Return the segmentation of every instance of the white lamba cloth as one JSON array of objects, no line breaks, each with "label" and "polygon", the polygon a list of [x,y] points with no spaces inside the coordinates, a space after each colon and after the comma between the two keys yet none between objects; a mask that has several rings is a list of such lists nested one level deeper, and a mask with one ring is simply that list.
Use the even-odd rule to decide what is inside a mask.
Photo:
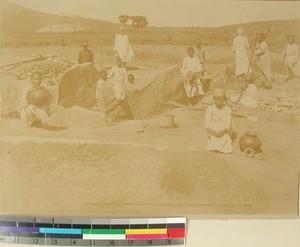
[{"label": "white lamba cloth", "polygon": [[[211,128],[210,129],[220,132],[218,131],[222,131],[225,129],[229,130],[232,126],[231,117],[231,109],[227,106],[225,105],[223,109],[219,109],[214,105],[212,105],[207,108],[205,118],[205,128],[207,129]],[[208,134],[207,150],[210,151],[218,151],[224,153],[232,153],[232,141],[229,135],[225,134],[220,138],[215,137],[210,134]]]},{"label": "white lamba cloth", "polygon": [[129,40],[127,35],[117,34],[115,38],[115,41],[114,52],[116,52],[119,58],[124,62],[129,62],[134,56]]},{"label": "white lamba cloth", "polygon": [[249,47],[248,39],[244,36],[238,36],[234,38],[233,43],[233,49],[235,56],[235,63],[236,67],[235,72],[236,76],[244,74],[247,74],[249,65],[249,62],[246,48],[250,48]]}]

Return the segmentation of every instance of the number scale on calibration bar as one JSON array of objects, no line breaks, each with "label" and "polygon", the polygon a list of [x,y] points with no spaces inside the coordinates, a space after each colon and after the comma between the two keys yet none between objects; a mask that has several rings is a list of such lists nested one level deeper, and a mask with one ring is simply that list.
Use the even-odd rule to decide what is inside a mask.
[{"label": "number scale on calibration bar", "polygon": [[0,243],[31,244],[41,245],[72,246],[160,246],[181,245],[185,245],[186,227],[186,218],[175,217],[173,218],[144,218],[122,219],[94,219],[72,218],[28,218],[5,216],[0,216]]}]

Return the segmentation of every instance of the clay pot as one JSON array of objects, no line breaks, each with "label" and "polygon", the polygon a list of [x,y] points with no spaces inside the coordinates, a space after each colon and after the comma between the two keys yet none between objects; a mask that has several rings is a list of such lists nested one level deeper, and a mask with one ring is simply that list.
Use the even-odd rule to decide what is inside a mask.
[{"label": "clay pot", "polygon": [[33,91],[28,94],[28,99],[29,103],[37,107],[46,105],[47,104],[50,102],[51,98],[50,94],[48,90],[44,88],[39,88]]},{"label": "clay pot", "polygon": [[240,137],[239,142],[240,149],[243,153],[245,150],[245,149],[250,148],[256,153],[257,153],[261,152],[261,148],[262,142],[260,138],[258,137],[256,132],[250,131],[246,131],[244,135]]}]

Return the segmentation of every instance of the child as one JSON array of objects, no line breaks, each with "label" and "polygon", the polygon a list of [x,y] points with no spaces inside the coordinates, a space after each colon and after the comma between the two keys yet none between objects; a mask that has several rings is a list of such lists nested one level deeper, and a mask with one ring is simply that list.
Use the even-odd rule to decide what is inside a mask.
[{"label": "child", "polygon": [[135,84],[134,79],[135,79],[133,74],[129,74],[128,77],[128,83],[133,84]]},{"label": "child", "polygon": [[93,109],[92,110],[98,111],[104,114],[105,112],[104,102],[101,90],[102,85],[109,82],[109,80],[107,76],[107,72],[106,70],[102,70],[101,73],[101,79],[97,81],[96,90],[96,96],[97,102],[95,106],[91,108]]},{"label": "child", "polygon": [[25,120],[28,125],[34,127],[42,127],[48,124],[49,118],[51,112],[49,107],[51,102],[52,97],[49,91],[45,88],[41,86],[43,79],[42,73],[38,71],[34,71],[31,75],[32,86],[24,89],[22,99],[20,106],[20,115],[21,119]]},{"label": "child", "polygon": [[232,132],[231,109],[225,103],[226,98],[224,90],[220,89],[216,89],[214,92],[214,98],[215,104],[208,107],[206,111],[205,120],[205,128],[207,129],[208,135],[207,150],[212,151],[218,151],[222,153],[232,153],[232,140],[230,136]]},{"label": "child", "polygon": [[255,79],[253,75],[251,74],[246,77],[246,82],[244,88],[243,87],[238,98],[236,101],[236,104],[240,103],[245,106],[249,108],[257,108],[258,106],[258,94],[256,85],[254,83]]},{"label": "child", "polygon": [[124,86],[126,81],[126,70],[123,66],[122,68],[122,61],[121,59],[117,59],[117,66],[113,67],[111,71],[110,72],[108,77],[110,78],[112,82],[115,82],[121,85],[122,86]]}]

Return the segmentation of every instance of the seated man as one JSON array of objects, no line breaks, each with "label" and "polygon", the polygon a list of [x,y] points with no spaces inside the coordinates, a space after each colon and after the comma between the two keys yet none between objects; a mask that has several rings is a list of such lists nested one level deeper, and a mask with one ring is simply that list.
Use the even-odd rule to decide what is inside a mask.
[{"label": "seated man", "polygon": [[189,56],[184,58],[183,62],[182,75],[182,82],[183,80],[185,90],[189,101],[189,105],[194,105],[194,99],[196,98],[198,102],[200,96],[204,95],[204,94],[201,81],[203,78],[201,74],[201,65],[198,57],[194,55],[194,48],[189,46],[188,50],[188,54]]},{"label": "seated man", "polygon": [[208,133],[207,150],[210,151],[215,151],[223,153],[232,153],[232,146],[233,132],[231,116],[231,109],[226,104],[226,99],[225,92],[221,89],[216,89],[213,96],[215,103],[207,108],[205,118],[205,127]]},{"label": "seated man", "polygon": [[20,115],[21,119],[25,120],[28,125],[34,127],[42,127],[48,124],[51,111],[49,107],[51,102],[52,98],[49,91],[45,88],[41,86],[43,80],[43,76],[41,72],[36,71],[32,73],[31,78],[32,85],[24,90],[22,98],[22,101],[20,105]]}]

